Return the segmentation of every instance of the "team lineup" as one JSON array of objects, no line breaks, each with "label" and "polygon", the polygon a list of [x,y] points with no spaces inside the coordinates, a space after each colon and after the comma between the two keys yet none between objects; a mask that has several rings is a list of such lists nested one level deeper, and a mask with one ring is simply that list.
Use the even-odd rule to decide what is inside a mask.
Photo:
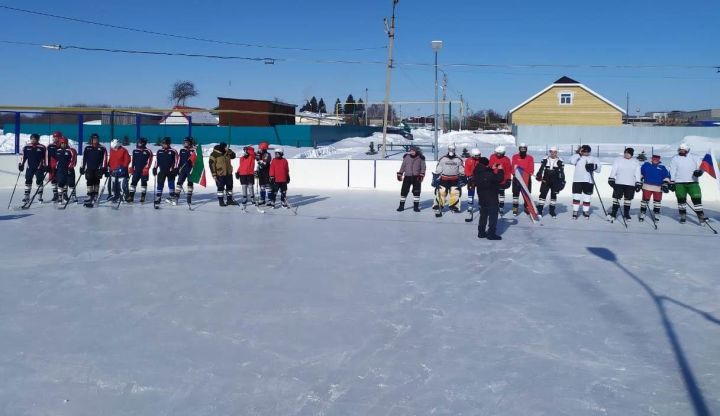
[{"label": "team lineup", "polygon": [[[550,147],[547,157],[543,158],[536,174],[534,158],[528,154],[526,145],[521,143],[516,154],[507,158],[505,146],[498,146],[489,159],[481,156],[479,149],[472,149],[468,158],[464,159],[455,153],[455,144],[449,144],[447,154],[441,157],[433,174],[432,184],[435,195],[432,209],[437,217],[442,217],[445,206],[452,213],[461,213],[462,188],[467,186],[467,222],[473,222],[474,200],[477,194],[480,215],[478,237],[499,240],[496,230],[498,216],[504,216],[505,191],[512,187],[512,214],[518,217],[521,197],[524,211],[535,223],[542,217],[549,192],[550,196],[548,212],[553,219],[557,218],[556,206],[558,193],[566,187],[564,162],[559,156],[557,147]],[[660,218],[663,193],[674,192],[678,203],[679,223],[687,223],[688,195],[699,222],[714,231],[704,213],[699,179],[703,174],[703,160],[691,154],[689,146],[683,143],[679,147],[668,168],[662,165],[660,155],[652,155],[651,160],[642,164],[634,158],[634,149],[629,147],[613,162],[608,182],[613,190],[611,212],[605,212],[608,222],[615,222],[622,204],[621,218],[626,227],[630,217],[630,208],[636,192],[641,192],[640,210],[637,221],[644,222],[649,211],[655,229]],[[599,160],[591,155],[592,149],[589,145],[581,145],[567,163],[575,167],[572,180],[572,219],[578,219],[581,211],[584,218],[589,219],[592,197],[597,190],[595,175],[602,169]],[[414,211],[419,212],[421,184],[425,174],[425,159],[419,148],[411,146],[405,155],[396,179],[402,181],[400,203],[396,211],[403,211],[408,194],[412,186]],[[539,197],[536,204],[531,195],[533,174],[540,186]],[[652,210],[647,211],[652,198]],[[604,212],[604,203],[599,199]]]},{"label": "team lineup", "polygon": [[[192,137],[186,137],[180,150],[173,149],[170,137],[162,139],[155,154],[147,146],[147,139],[140,138],[131,154],[117,139],[112,140],[109,152],[96,133],[91,135],[89,144],[84,147],[77,180],[75,173],[79,155],[60,131],[56,131],[49,146],[40,145],[38,134],[31,134],[30,143],[23,147],[18,177],[24,172],[25,182],[22,210],[29,208],[35,200],[43,202],[43,189],[51,183],[53,202],[63,209],[70,203],[80,203],[75,192],[82,177],[86,179],[87,193],[82,205],[89,208],[96,207],[107,188],[106,199],[118,206],[122,203],[134,204],[139,185],[139,203],[145,202],[151,173],[154,180],[153,206],[159,209],[167,183],[168,192],[165,202],[176,206],[184,192],[186,203],[191,210],[195,182],[204,184],[204,165]],[[504,145],[498,146],[488,159],[475,147],[465,159],[456,153],[456,146],[450,143],[447,153],[440,158],[432,175],[434,194],[432,209],[436,217],[442,217],[445,208],[454,213],[461,213],[462,188],[467,187],[466,222],[472,222],[477,198],[480,215],[478,237],[494,240],[502,239],[497,233],[497,220],[505,214],[505,191],[511,188],[513,217],[519,216],[521,199],[524,213],[534,222],[540,221],[548,204],[548,215],[555,220],[558,193],[566,187],[565,162],[560,158],[556,147],[550,147],[535,173],[535,161],[525,144],[521,143],[516,154],[509,158]],[[687,221],[688,197],[700,223],[712,228],[704,214],[699,177],[703,175],[703,160],[691,154],[689,145],[681,144],[667,169],[658,154],[642,164],[634,158],[634,149],[629,147],[613,162],[608,182],[612,190],[612,207],[606,212],[602,198],[598,198],[607,220],[613,222],[620,217],[626,227],[635,193],[642,193],[638,221],[643,222],[648,213],[655,229],[660,218],[663,193],[675,192],[680,224]],[[290,207],[287,196],[290,179],[289,165],[281,147],[274,147],[274,158],[270,153],[269,142],[263,141],[257,147],[245,146],[239,156],[225,143],[215,145],[208,159],[209,169],[216,184],[219,206],[254,205],[259,212],[264,212],[261,207]],[[572,179],[572,219],[590,218],[592,196],[598,191],[594,176],[602,170],[589,145],[581,145],[567,163],[575,167]],[[426,173],[425,157],[417,146],[410,146],[397,173],[397,180],[402,182],[400,202],[397,211],[403,212],[409,192],[413,197],[413,211],[420,212],[421,185]],[[240,182],[242,199],[239,204],[233,197],[234,179]],[[540,187],[536,203],[532,196],[533,177]],[[233,172],[232,159],[240,160],[238,168]],[[33,181],[37,189],[32,193]]]},{"label": "team lineup", "polygon": [[[161,204],[166,182],[168,190],[167,203],[176,205],[184,191],[188,207],[192,206],[194,183],[204,183],[202,158],[198,159],[193,137],[186,137],[183,141],[183,146],[179,151],[172,148],[170,138],[161,139],[161,148],[154,153],[147,147],[147,139],[140,137],[132,154],[116,139],[112,140],[109,153],[97,134],[91,135],[89,144],[84,148],[79,170],[80,176],[76,181],[77,151],[69,146],[68,139],[59,131],[52,134],[52,142],[47,147],[39,143],[40,135],[31,134],[30,143],[22,148],[22,158],[18,165],[19,175],[25,172],[25,185],[22,209],[28,209],[35,200],[43,203],[43,190],[48,183],[52,184],[53,202],[63,209],[71,202],[77,203],[76,188],[83,176],[86,180],[87,192],[83,205],[91,209],[99,203],[103,192],[107,189],[106,199],[118,205],[123,202],[134,203],[138,185],[140,185],[139,203],[145,202],[151,172],[155,181],[153,206],[158,209]],[[241,185],[243,210],[248,203],[256,206],[262,213],[261,206],[276,207],[278,192],[281,207],[290,208],[287,198],[287,186],[290,181],[289,166],[281,146],[274,149],[274,157],[270,155],[268,142],[260,142],[257,153],[252,145],[244,147],[239,158],[239,166],[234,175]],[[233,195],[233,168],[230,161],[238,156],[225,142],[214,147],[209,159],[209,168],[217,187],[217,198],[220,206],[239,206]],[[257,182],[259,199],[254,195]],[[33,179],[37,190],[32,194]],[[104,185],[100,186],[103,177],[107,178]],[[187,181],[187,189],[182,188]]]}]

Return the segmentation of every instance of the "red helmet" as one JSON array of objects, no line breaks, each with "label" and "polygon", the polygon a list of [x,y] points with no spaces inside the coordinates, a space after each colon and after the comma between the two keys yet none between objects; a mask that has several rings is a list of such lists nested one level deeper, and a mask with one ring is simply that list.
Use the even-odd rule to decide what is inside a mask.
[{"label": "red helmet", "polygon": [[263,141],[259,143],[259,149],[262,150],[268,150],[269,146],[269,143],[267,141]]},{"label": "red helmet", "polygon": [[52,135],[53,138],[56,139],[62,138],[63,136],[62,132],[58,131],[55,131]]},{"label": "red helmet", "polygon": [[67,145],[68,143],[68,139],[64,137],[60,137],[59,142],[60,145],[64,144]]}]

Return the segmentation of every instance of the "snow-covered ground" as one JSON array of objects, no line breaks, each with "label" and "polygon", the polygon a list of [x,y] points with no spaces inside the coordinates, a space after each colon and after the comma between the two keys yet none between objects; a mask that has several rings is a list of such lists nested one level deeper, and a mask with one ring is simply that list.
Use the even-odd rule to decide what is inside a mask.
[{"label": "snow-covered ground", "polygon": [[[61,212],[48,205],[0,214],[0,276],[0,414],[7,415],[461,415],[680,415],[720,414],[720,285],[716,277],[718,237],[692,222],[682,226],[674,219],[675,205],[669,202],[657,232],[648,223],[608,224],[595,212],[591,220],[572,221],[563,204],[559,220],[544,219],[544,226],[533,225],[524,217],[501,220],[502,242],[476,239],[476,225],[463,222],[464,215],[432,216],[428,191],[422,197],[423,212],[395,212],[398,194],[375,191],[323,192],[291,189],[291,202],[299,207],[296,216],[287,210],[242,213],[237,207],[218,207],[210,190],[196,196],[200,204],[194,213],[183,207],[121,206],[117,212],[104,204],[93,210],[74,205]],[[720,204],[706,206],[712,218],[720,219]],[[0,200],[7,200],[10,191],[1,190]]]}]

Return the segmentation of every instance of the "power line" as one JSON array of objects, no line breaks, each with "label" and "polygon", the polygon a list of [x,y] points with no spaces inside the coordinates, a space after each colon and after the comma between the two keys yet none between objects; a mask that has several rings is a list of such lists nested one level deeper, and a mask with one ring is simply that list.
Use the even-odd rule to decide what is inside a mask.
[{"label": "power line", "polygon": [[80,23],[134,32],[175,38],[188,40],[236,46],[285,50],[306,51],[361,51],[387,49],[385,46],[377,47],[355,48],[309,48],[291,47],[262,44],[256,44],[226,41],[200,37],[167,33],[111,24],[88,20],[59,15],[43,12],[13,7],[5,5],[0,5],[0,8],[17,12],[47,17]]}]

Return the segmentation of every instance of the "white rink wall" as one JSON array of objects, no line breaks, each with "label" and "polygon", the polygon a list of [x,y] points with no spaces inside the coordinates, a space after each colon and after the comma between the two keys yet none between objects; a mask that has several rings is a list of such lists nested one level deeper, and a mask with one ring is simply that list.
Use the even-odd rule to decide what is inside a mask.
[{"label": "white rink wall", "polygon": [[[400,184],[396,178],[396,173],[401,164],[401,160],[341,160],[319,159],[289,159],[291,181],[290,188],[339,190],[337,189],[374,189],[382,191],[392,191],[399,192]],[[17,176],[17,164],[20,158],[15,155],[0,155],[0,188],[13,188]],[[705,173],[701,178],[701,183],[704,202],[720,201],[720,192],[717,181]],[[600,173],[596,175],[599,191],[604,198],[609,199],[612,191],[607,182],[611,168],[609,164],[604,164]],[[431,173],[436,165],[436,161],[427,161],[427,172],[423,185],[423,193],[427,194],[430,187],[432,177]],[[571,183],[574,170],[574,166],[566,165],[565,172],[569,183],[559,196],[571,197]],[[213,189],[212,179],[206,162],[206,173],[208,180],[208,189]],[[533,180],[533,194],[537,195],[539,184]],[[232,164],[237,167],[237,160]],[[84,188],[82,180],[80,189]],[[540,166],[538,162],[536,169]]]}]

